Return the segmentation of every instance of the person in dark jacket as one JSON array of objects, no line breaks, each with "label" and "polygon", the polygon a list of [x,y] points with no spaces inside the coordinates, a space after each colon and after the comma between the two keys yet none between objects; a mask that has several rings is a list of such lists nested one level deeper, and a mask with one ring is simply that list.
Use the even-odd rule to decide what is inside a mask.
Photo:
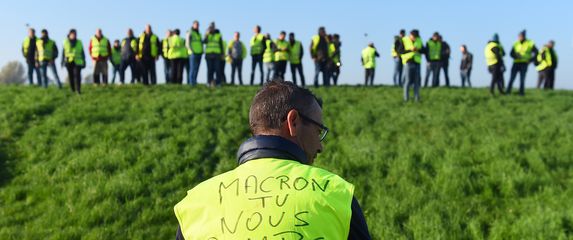
[{"label": "person in dark jacket", "polygon": [[22,46],[22,54],[26,61],[28,68],[28,73],[29,85],[33,85],[33,75],[35,71],[38,81],[38,86],[41,86],[41,77],[39,65],[37,61],[37,56],[36,41],[38,40],[35,34],[35,29],[31,28],[28,31],[28,35],[25,39]]},{"label": "person in dark jacket", "polygon": [[[299,225],[277,221],[278,223],[269,223],[274,226],[267,228],[269,221],[258,227],[245,227],[221,233],[221,229],[228,225],[216,214],[208,210],[220,211],[224,214],[231,214],[241,207],[247,211],[259,203],[260,199],[250,199],[246,196],[232,194],[239,202],[249,202],[244,205],[228,205],[227,209],[218,206],[223,203],[219,181],[229,176],[236,179],[254,176],[260,173],[247,171],[257,165],[278,173],[295,165],[299,169],[313,169],[318,170],[309,176],[319,177],[320,174],[335,175],[325,170],[312,167],[317,154],[323,151],[321,141],[327,136],[328,128],[323,125],[321,101],[308,90],[286,81],[274,80],[264,85],[255,96],[250,107],[249,124],[254,137],[243,143],[237,152],[238,168],[215,177],[200,184],[217,184],[219,191],[215,189],[203,195],[197,195],[207,199],[217,199],[217,201],[211,202],[189,197],[190,195],[202,190],[198,187],[188,191],[187,197],[174,207],[179,224],[176,239],[191,239],[197,236],[206,236],[210,235],[227,236],[226,239],[238,239],[247,234],[254,237],[250,239],[265,239],[262,233],[277,232],[276,236],[289,232],[299,237],[295,239],[315,238],[318,236],[304,236],[295,230],[318,232],[332,230],[333,226],[348,226],[348,232],[337,232],[337,239],[351,239],[370,240],[370,236],[365,218],[358,202],[353,193],[337,188],[342,193],[351,195],[341,199],[323,198],[325,205],[330,201],[340,202],[336,209],[315,212],[311,210],[302,213],[309,219],[316,219],[319,214],[322,221],[316,225]],[[326,196],[325,191],[310,191],[308,196],[288,194],[288,200],[293,204],[277,206],[269,200],[265,209],[266,213],[278,212],[279,217],[282,210],[285,219],[302,210],[289,207],[320,206],[310,199],[319,199]],[[267,189],[262,189],[263,195],[290,191],[278,186],[275,177],[260,174],[261,183]],[[302,172],[288,173],[292,179],[302,178],[306,170]],[[242,222],[248,218],[252,214],[245,213]],[[333,180],[330,185],[339,184],[339,180]],[[202,209],[197,211],[187,211],[193,209]],[[224,187],[234,192],[233,188]],[[277,168],[275,164],[282,166]]]},{"label": "person in dark jacket", "polygon": [[142,80],[144,85],[157,85],[156,62],[160,55],[161,43],[157,35],[154,34],[150,25],[146,24],[144,32],[140,36],[138,40],[138,45],[137,58],[140,63],[141,69]]},{"label": "person in dark jacket", "polygon": [[489,41],[484,51],[484,53],[488,67],[489,72],[492,74],[492,78],[490,88],[490,92],[493,96],[496,85],[501,95],[505,94],[504,89],[504,81],[503,74],[505,71],[505,66],[503,60],[503,56],[505,56],[505,52],[504,52],[503,48],[499,42],[499,37],[497,33],[495,33],[491,41]]},{"label": "person in dark jacket", "polygon": [[318,35],[313,36],[310,47],[310,54],[313,61],[315,65],[315,69],[314,86],[317,87],[319,86],[318,78],[320,73],[322,72],[323,78],[323,86],[330,86],[330,73],[328,67],[329,60],[329,56],[328,52],[329,44],[326,31],[324,27],[319,27],[318,31]]},{"label": "person in dark jacket", "polygon": [[462,86],[462,88],[464,88],[467,82],[468,85],[471,89],[471,79],[470,81],[471,72],[473,64],[473,54],[469,52],[466,45],[461,45],[460,50],[462,54],[462,58],[460,66],[460,71]]},{"label": "person in dark jacket", "polygon": [[446,41],[443,41],[443,38],[440,34],[439,39],[442,44],[442,48],[441,59],[442,63],[441,64],[441,68],[443,69],[445,77],[445,85],[446,87],[450,87],[449,70],[449,62],[451,53],[451,49],[449,45]]},{"label": "person in dark jacket", "polygon": [[519,94],[523,96],[525,93],[525,82],[527,69],[529,64],[535,61],[535,57],[537,56],[538,50],[532,40],[526,38],[526,30],[522,30],[518,35],[518,40],[514,44],[510,53],[510,56],[514,59],[510,74],[508,85],[506,91],[507,94],[511,94],[512,89],[514,81],[519,72],[520,78]]},{"label": "person in dark jacket", "polygon": [[136,62],[136,57],[138,45],[132,29],[127,29],[127,35],[121,42],[121,58],[119,76],[120,74],[120,80],[121,84],[125,84],[125,72],[129,66],[131,73],[131,83],[140,82],[139,71]]},{"label": "person in dark jacket", "polygon": [[36,41],[37,45],[38,57],[38,63],[39,61],[42,76],[41,76],[44,87],[47,87],[49,79],[47,75],[48,68],[50,68],[52,72],[55,81],[60,89],[62,88],[62,85],[56,69],[55,59],[58,57],[58,50],[57,46],[53,40],[49,38],[48,32],[45,28],[41,32],[41,38]]}]

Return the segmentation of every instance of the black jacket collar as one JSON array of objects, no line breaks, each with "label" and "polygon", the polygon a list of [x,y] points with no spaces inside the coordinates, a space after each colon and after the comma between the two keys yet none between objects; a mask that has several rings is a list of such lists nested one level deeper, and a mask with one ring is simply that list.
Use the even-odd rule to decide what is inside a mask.
[{"label": "black jacket collar", "polygon": [[240,165],[248,161],[263,158],[274,158],[294,160],[304,164],[308,164],[307,158],[303,150],[296,144],[288,140],[278,136],[267,136],[259,135],[251,138],[244,142],[240,147],[237,153],[237,160]]}]

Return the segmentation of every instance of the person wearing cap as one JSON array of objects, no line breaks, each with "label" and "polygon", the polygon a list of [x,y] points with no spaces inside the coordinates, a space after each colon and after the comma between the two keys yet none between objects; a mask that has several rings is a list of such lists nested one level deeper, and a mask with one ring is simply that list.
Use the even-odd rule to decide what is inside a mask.
[{"label": "person wearing cap", "polygon": [[512,49],[510,55],[514,60],[512,65],[510,77],[506,92],[507,94],[511,94],[513,84],[516,77],[519,72],[520,78],[520,83],[519,94],[523,96],[525,93],[525,81],[527,69],[530,63],[535,61],[538,51],[533,41],[526,38],[526,30],[524,30],[518,34],[518,40],[514,44]]},{"label": "person wearing cap", "polygon": [[405,36],[405,30],[401,29],[398,35],[394,37],[394,42],[391,49],[391,55],[394,61],[394,66],[393,81],[395,86],[402,86],[403,82],[403,65],[400,57],[399,50],[400,49],[402,44],[402,40]]},{"label": "person wearing cap", "polygon": [[376,58],[380,56],[379,55],[374,45],[374,43],[370,42],[366,48],[362,50],[362,54],[361,61],[363,66],[365,70],[365,86],[369,86],[367,85],[373,86],[373,83],[375,74],[376,62]]},{"label": "person wearing cap", "polygon": [[402,62],[405,66],[404,98],[405,103],[409,100],[409,96],[410,88],[413,88],[415,101],[418,102],[420,101],[420,91],[421,77],[420,73],[421,57],[421,53],[425,51],[424,48],[423,43],[420,37],[418,30],[415,29],[410,32],[409,36],[403,38],[402,41],[403,42],[399,51],[401,55]]},{"label": "person wearing cap", "polygon": [[249,124],[253,137],[242,143],[237,152],[237,167],[193,186],[189,185],[190,190],[181,192],[185,197],[173,207],[178,223],[176,239],[294,239],[367,240],[371,239],[366,221],[356,196],[356,187],[341,177],[324,169],[313,166],[317,155],[325,150],[322,143],[326,138],[329,129],[324,125],[322,101],[309,91],[288,81],[273,80],[265,85],[257,92],[252,101],[249,114]]},{"label": "person wearing cap", "polygon": [[434,32],[431,39],[427,41],[425,50],[425,54],[427,62],[426,67],[426,73],[424,87],[428,87],[428,82],[431,74],[432,77],[432,82],[431,87],[438,87],[440,83],[439,82],[439,76],[441,68],[442,60],[442,43],[440,39],[440,36],[438,32]]},{"label": "person wearing cap", "polygon": [[504,62],[503,61],[503,57],[505,54],[503,47],[499,42],[499,37],[497,33],[496,33],[486,46],[484,50],[484,54],[486,59],[486,63],[488,67],[488,69],[492,76],[490,87],[490,93],[495,96],[494,89],[497,85],[498,91],[499,89],[500,94],[504,94],[503,81],[503,73],[505,70]]},{"label": "person wearing cap", "polygon": [[555,71],[557,67],[558,60],[557,55],[554,50],[555,43],[551,40],[542,48],[540,52],[537,56],[537,66],[536,68],[539,73],[539,78],[537,87],[540,88],[543,83],[545,89],[554,89]]},{"label": "person wearing cap", "polygon": [[91,57],[94,64],[93,79],[95,84],[100,85],[100,84],[107,85],[108,83],[108,59],[111,54],[111,45],[108,39],[103,35],[102,30],[98,28],[95,34],[91,39],[89,45],[89,52]]},{"label": "person wearing cap", "polygon": [[29,27],[28,32],[28,36],[24,40],[22,46],[22,54],[26,61],[28,68],[28,75],[29,85],[33,85],[33,75],[35,71],[38,81],[37,83],[40,87],[42,82],[41,79],[39,64],[37,60],[37,38],[35,34],[35,29]]},{"label": "person wearing cap", "polygon": [[461,78],[462,88],[464,88],[467,81],[467,85],[471,88],[471,81],[470,79],[473,62],[473,54],[469,52],[466,45],[461,45],[460,50],[462,54],[462,58],[460,66],[460,74]]},{"label": "person wearing cap", "polygon": [[63,88],[61,83],[56,69],[55,60],[58,56],[58,50],[57,46],[53,40],[49,38],[48,32],[45,28],[41,32],[41,38],[36,41],[36,45],[38,60],[42,74],[41,78],[43,87],[48,88],[48,81],[47,72],[48,68],[50,68],[57,84],[59,89]]}]

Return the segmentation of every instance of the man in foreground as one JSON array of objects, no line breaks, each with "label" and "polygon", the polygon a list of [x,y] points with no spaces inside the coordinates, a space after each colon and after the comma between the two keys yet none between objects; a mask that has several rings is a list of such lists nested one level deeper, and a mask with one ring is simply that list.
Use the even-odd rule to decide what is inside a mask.
[{"label": "man in foreground", "polygon": [[325,170],[311,166],[318,153],[323,149],[321,142],[329,131],[322,123],[322,109],[320,101],[309,91],[290,82],[280,81],[271,81],[263,86],[253,99],[249,114],[250,128],[254,136],[242,144],[237,154],[239,166],[235,169],[207,180],[188,191],[187,196],[173,208],[179,223],[177,239],[307,239],[370,239],[368,229],[361,209],[354,196],[354,186],[338,176]]}]

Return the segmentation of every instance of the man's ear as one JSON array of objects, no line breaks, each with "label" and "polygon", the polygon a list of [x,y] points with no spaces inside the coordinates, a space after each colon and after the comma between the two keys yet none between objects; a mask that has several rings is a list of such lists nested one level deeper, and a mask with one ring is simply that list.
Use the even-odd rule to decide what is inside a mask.
[{"label": "man's ear", "polygon": [[288,132],[291,137],[296,137],[297,135],[297,127],[300,125],[297,122],[300,117],[297,110],[293,109],[289,111],[287,115],[287,119],[286,123]]}]

